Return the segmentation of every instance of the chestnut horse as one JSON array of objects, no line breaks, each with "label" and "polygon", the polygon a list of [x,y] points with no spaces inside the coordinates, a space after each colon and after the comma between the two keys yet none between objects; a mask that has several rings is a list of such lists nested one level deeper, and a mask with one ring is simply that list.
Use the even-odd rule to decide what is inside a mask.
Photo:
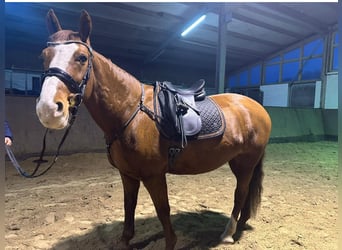
[{"label": "chestnut horse", "polygon": [[209,96],[223,111],[226,127],[222,136],[209,139],[189,141],[170,169],[168,162],[168,148],[173,144],[160,134],[151,115],[153,108],[153,87],[142,83],[106,58],[92,49],[89,38],[92,27],[91,17],[84,9],[81,14],[79,31],[63,30],[54,12],[50,10],[46,16],[48,30],[50,34],[48,45],[42,52],[45,70],[41,92],[36,105],[36,111],[40,121],[44,126],[53,129],[62,129],[67,127],[72,112],[70,110],[78,106],[82,100],[98,126],[103,130],[108,147],[108,161],[119,170],[123,184],[125,215],[123,233],[117,244],[117,248],[129,248],[129,241],[134,237],[134,217],[139,187],[141,181],[150,194],[165,234],[166,249],[174,249],[177,239],[171,224],[166,178],[166,173],[182,175],[204,173],[218,168],[228,162],[237,182],[234,199],[234,204],[229,222],[221,236],[222,241],[226,243],[234,243],[233,237],[237,229],[243,229],[247,220],[255,213],[261,200],[263,172],[262,161],[271,130],[271,121],[269,115],[259,103],[245,96],[229,93]]}]

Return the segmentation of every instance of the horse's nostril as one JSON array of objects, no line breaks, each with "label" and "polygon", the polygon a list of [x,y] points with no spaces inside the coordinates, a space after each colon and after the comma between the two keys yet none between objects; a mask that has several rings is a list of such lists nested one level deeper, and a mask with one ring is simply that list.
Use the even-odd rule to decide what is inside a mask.
[{"label": "horse's nostril", "polygon": [[57,110],[58,112],[62,112],[63,110],[63,104],[61,102],[57,102],[56,104],[57,106]]}]

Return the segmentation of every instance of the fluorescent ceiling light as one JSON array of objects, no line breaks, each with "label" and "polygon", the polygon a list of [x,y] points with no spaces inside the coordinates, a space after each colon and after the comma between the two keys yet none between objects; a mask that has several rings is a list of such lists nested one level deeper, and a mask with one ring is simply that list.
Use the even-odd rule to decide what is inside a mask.
[{"label": "fluorescent ceiling light", "polygon": [[206,18],[206,15],[203,15],[198,19],[186,29],[181,33],[182,38],[183,37],[185,36],[194,28]]}]

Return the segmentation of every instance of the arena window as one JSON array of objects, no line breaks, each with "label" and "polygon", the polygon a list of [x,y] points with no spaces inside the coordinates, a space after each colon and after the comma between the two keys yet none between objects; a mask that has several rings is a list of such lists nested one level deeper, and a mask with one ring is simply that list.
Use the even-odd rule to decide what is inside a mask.
[{"label": "arena window", "polygon": [[317,39],[313,41],[304,45],[303,59],[302,66],[302,76],[300,80],[319,80],[321,77],[323,61],[323,53],[324,43],[323,39]]},{"label": "arena window", "polygon": [[265,69],[264,84],[268,84],[279,83],[280,67],[281,58],[280,56],[276,56],[266,61],[265,65]]},{"label": "arena window", "polygon": [[305,57],[309,57],[318,55],[322,55],[323,53],[323,39],[317,39],[304,45],[304,52],[303,56]]},{"label": "arena window", "polygon": [[239,82],[239,86],[243,87],[247,87],[248,85],[248,71],[246,70],[240,73]]},{"label": "arena window", "polygon": [[232,75],[228,78],[228,88],[232,88],[240,86],[238,84],[238,75],[236,74]]},{"label": "arena window", "polygon": [[267,84],[278,83],[279,81],[280,68],[280,64],[278,62],[277,64],[273,64],[269,65],[266,64],[265,71],[265,76],[264,83]]},{"label": "arena window", "polygon": [[289,81],[298,80],[299,71],[300,65],[300,61],[301,49],[297,48],[285,53],[284,52],[283,58],[284,60],[282,66],[282,79],[281,77],[282,82],[287,82]]},{"label": "arena window", "polygon": [[248,68],[247,70],[233,74],[228,77],[228,85],[227,87],[231,89],[231,88],[252,87],[256,87],[260,85],[261,83],[261,72],[262,68],[261,64],[257,64]]},{"label": "arena window", "polygon": [[300,48],[297,48],[288,52],[284,53],[284,61],[291,60],[299,60],[300,56]]},{"label": "arena window", "polygon": [[298,79],[299,65],[300,65],[299,61],[294,61],[296,62],[289,62],[283,63],[282,68],[282,82],[287,82],[291,81],[296,80]]},{"label": "arena window", "polygon": [[301,80],[308,80],[319,79],[321,78],[322,66],[322,59],[321,57],[319,58],[308,59],[303,62],[303,67]]},{"label": "arena window", "polygon": [[262,70],[261,64],[255,66],[250,69],[250,85],[253,86],[259,86],[261,82],[261,68]]},{"label": "arena window", "polygon": [[39,94],[41,90],[41,72],[35,71],[29,71],[21,69],[14,69],[10,70],[5,70],[5,94],[8,95],[31,96],[39,96]]}]

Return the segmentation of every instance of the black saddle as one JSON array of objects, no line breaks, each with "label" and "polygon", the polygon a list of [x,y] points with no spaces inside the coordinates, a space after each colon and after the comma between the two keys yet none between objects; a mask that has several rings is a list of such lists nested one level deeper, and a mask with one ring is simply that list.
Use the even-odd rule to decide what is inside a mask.
[{"label": "black saddle", "polygon": [[165,85],[164,86],[165,88],[174,93],[176,93],[180,95],[193,95],[195,99],[195,101],[200,101],[204,99],[206,95],[205,88],[204,90],[205,80],[201,79],[200,79],[189,87],[185,88],[173,85],[171,82],[165,82],[159,84]]},{"label": "black saddle", "polygon": [[154,116],[157,128],[162,135],[174,143],[176,142],[176,145],[170,145],[168,152],[168,162],[169,166],[171,168],[182,149],[187,145],[187,140],[194,140],[214,138],[222,135],[225,130],[225,119],[222,111],[212,98],[207,97],[204,89],[205,81],[200,79],[189,88],[180,88],[173,85],[169,82],[156,82],[154,86]]},{"label": "black saddle", "polygon": [[187,136],[193,136],[197,134],[201,131],[202,124],[200,115],[200,111],[196,106],[196,102],[204,100],[206,95],[204,87],[205,81],[201,79],[195,83],[190,87],[186,89],[177,87],[169,82],[156,82],[154,92],[154,107],[156,115],[156,123],[159,130],[166,138],[176,141],[181,141],[182,149],[187,143]]}]

